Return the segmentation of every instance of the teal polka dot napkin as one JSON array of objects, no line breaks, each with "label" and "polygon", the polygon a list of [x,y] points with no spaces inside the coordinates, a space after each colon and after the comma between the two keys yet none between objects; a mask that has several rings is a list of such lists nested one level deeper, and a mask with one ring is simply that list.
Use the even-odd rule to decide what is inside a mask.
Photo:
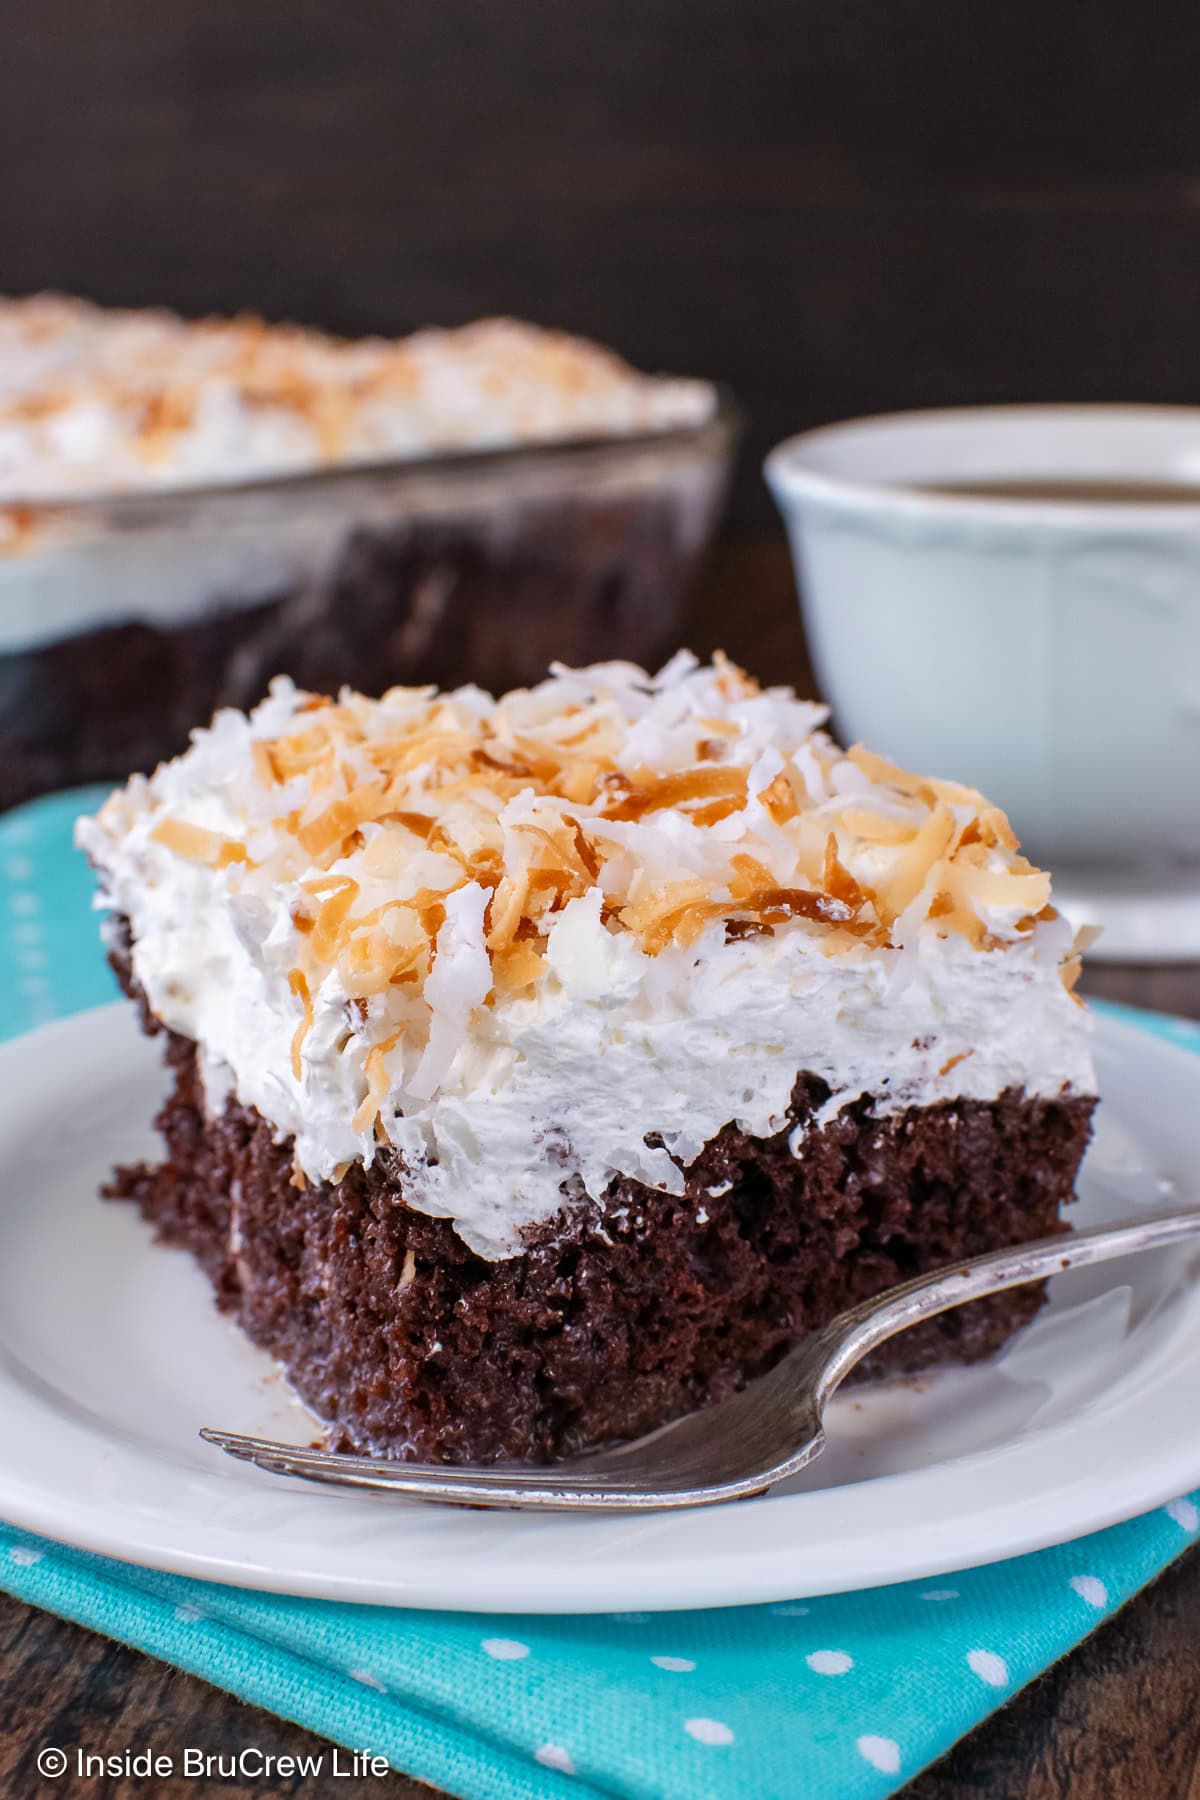
[{"label": "teal polka dot napkin", "polygon": [[[0,1525],[0,1588],[175,1664],[354,1751],[369,1751],[464,1800],[693,1800],[875,1800],[894,1791],[1064,1653],[1200,1536],[1199,1492],[1126,1524],[1039,1554],[926,1582],[746,1609],[570,1618],[436,1614],[298,1600],[200,1583],[101,1559]],[[98,949],[88,870],[70,846],[72,820],[95,799],[91,794],[55,796],[0,820],[0,1035],[9,1036],[57,1015],[106,1001],[116,990]],[[1147,1026],[1200,1051],[1200,1026],[1134,1014]]]}]

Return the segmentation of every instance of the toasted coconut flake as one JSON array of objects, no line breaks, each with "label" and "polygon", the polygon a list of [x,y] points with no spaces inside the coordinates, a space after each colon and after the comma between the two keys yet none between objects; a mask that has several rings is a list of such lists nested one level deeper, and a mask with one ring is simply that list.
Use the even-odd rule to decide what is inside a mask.
[{"label": "toasted coconut flake", "polygon": [[919,796],[922,789],[928,785],[919,777],[905,770],[878,753],[872,752],[859,742],[847,749],[847,758],[873,783],[907,796]]},{"label": "toasted coconut flake", "polygon": [[939,778],[930,777],[918,782],[919,790],[930,790],[936,798],[953,807],[962,807],[973,810],[978,808],[987,813],[995,813],[999,810],[988,806],[979,791],[966,785]]},{"label": "toasted coconut flake", "polygon": [[764,921],[739,918],[732,918],[725,921],[725,942],[733,942],[756,936],[774,936],[774,927]]},{"label": "toasted coconut flake", "polygon": [[1073,940],[1072,952],[1063,962],[1060,969],[1060,976],[1064,987],[1073,1000],[1082,1007],[1083,1002],[1079,994],[1075,991],[1082,972],[1084,954],[1101,934],[1101,927],[1094,924],[1085,924],[1076,929]]},{"label": "toasted coconut flake", "polygon": [[514,829],[537,838],[550,850],[553,859],[552,866],[563,878],[580,878],[587,884],[593,878],[588,866],[578,847],[572,821],[564,820],[557,833],[531,821],[519,821]]},{"label": "toasted coconut flake", "polygon": [[433,817],[423,813],[408,811],[399,811],[387,814],[388,823],[397,825],[426,840],[435,829],[436,822]]},{"label": "toasted coconut flake", "polygon": [[732,702],[753,697],[762,691],[759,683],[718,648],[713,654],[713,666],[717,673],[717,685],[724,698]]},{"label": "toasted coconut flake", "polygon": [[890,924],[900,916],[926,885],[931,871],[943,858],[950,846],[956,830],[956,819],[948,804],[938,801],[909,844],[903,848],[886,880],[877,885],[876,898],[885,922]]},{"label": "toasted coconut flake", "polygon": [[838,900],[842,901],[855,912],[862,907],[867,899],[865,892],[849,873],[839,859],[836,834],[830,833],[826,840],[822,876],[822,885],[826,893]]},{"label": "toasted coconut flake", "polygon": [[338,892],[348,884],[355,885],[349,876],[342,874],[325,874],[302,882],[305,893],[315,896],[320,896]]},{"label": "toasted coconut flake", "polygon": [[976,908],[980,906],[1017,909],[1035,914],[1049,902],[1050,878],[1047,873],[1032,868],[1020,858],[1024,866],[992,869],[973,859],[976,847],[971,847],[947,866],[946,888],[958,898]]},{"label": "toasted coconut flake", "polygon": [[1072,999],[1082,1006],[1083,1002],[1075,990],[1082,971],[1082,957],[1077,954],[1072,954],[1064,960],[1060,968],[1060,977],[1063,986]]},{"label": "toasted coconut flake", "polygon": [[486,941],[488,949],[494,953],[503,950],[512,942],[527,903],[530,886],[530,876],[527,868],[518,874],[508,875],[501,880],[493,894],[486,913],[488,924]]},{"label": "toasted coconut flake", "polygon": [[649,771],[640,771],[637,784],[633,791],[617,805],[607,810],[605,816],[613,820],[638,820],[655,811],[682,806],[692,800],[709,800],[723,796],[733,796],[744,801],[747,793],[748,770],[725,767],[698,767],[680,773],[658,776]]},{"label": "toasted coconut flake", "polygon": [[558,780],[557,786],[563,797],[577,804],[587,805],[594,801],[605,765],[591,761],[577,761],[565,765]]},{"label": "toasted coconut flake", "polygon": [[340,953],[337,965],[343,984],[348,993],[365,1000],[386,992],[393,986],[404,985],[423,959],[428,957],[429,945],[423,934],[420,942],[409,946],[396,946],[377,934],[365,934],[351,940]]},{"label": "toasted coconut flake", "polygon": [[598,878],[602,866],[594,845],[577,820],[567,820],[573,827],[575,849],[581,864],[593,882]]},{"label": "toasted coconut flake", "polygon": [[[556,737],[556,748],[562,750],[578,748],[603,729],[602,722],[596,719],[591,719],[583,726],[574,732]],[[565,716],[574,716],[577,710],[568,708],[565,712]]]},{"label": "toasted coconut flake", "polygon": [[544,949],[539,944],[528,942],[513,942],[492,955],[493,978],[496,991],[506,995],[516,994],[536,984],[546,971]]},{"label": "toasted coconut flake", "polygon": [[819,922],[848,924],[852,915],[845,903],[829,895],[809,890],[772,886],[756,891],[747,897],[746,910],[754,911],[772,923],[780,923],[789,918],[804,918]]},{"label": "toasted coconut flake", "polygon": [[708,827],[742,810],[744,801],[737,795],[731,795],[695,809],[687,816],[695,826]]},{"label": "toasted coconut flake", "polygon": [[353,791],[344,798],[336,801],[310,822],[298,828],[296,835],[302,847],[313,857],[318,857],[343,844],[362,823],[382,817],[390,810],[386,789],[381,786],[364,786]]},{"label": "toasted coconut flake", "polygon": [[272,754],[270,745],[262,740],[254,740],[251,747],[256,777],[262,786],[269,788],[277,784],[279,778]]},{"label": "toasted coconut flake", "polygon": [[703,881],[696,879],[671,883],[653,895],[623,908],[619,915],[621,923],[641,939],[643,948],[650,954],[656,954],[672,940],[676,926],[687,911],[708,899],[708,888]]},{"label": "toasted coconut flake", "polygon": [[286,782],[298,776],[311,775],[331,756],[330,730],[323,725],[310,731],[262,743],[262,748],[255,755],[268,758],[277,780]]},{"label": "toasted coconut flake", "polygon": [[693,944],[715,919],[725,919],[729,909],[727,902],[709,900],[683,909],[674,922],[672,937],[674,942],[686,948]]},{"label": "toasted coconut flake", "polygon": [[798,799],[786,771],[780,771],[758,797],[776,824],[784,824],[796,817],[800,809]]},{"label": "toasted coconut flake", "polygon": [[236,862],[250,862],[245,844],[203,827],[172,817],[165,817],[153,827],[150,836],[165,847],[183,858],[209,867],[222,868]]},{"label": "toasted coconut flake", "polygon": [[342,877],[342,884],[331,892],[320,907],[310,939],[311,954],[322,962],[330,963],[335,960],[344,938],[344,924],[359,892],[358,884],[351,877]]},{"label": "toasted coconut flake", "polygon": [[475,740],[467,733],[460,731],[431,729],[419,735],[388,760],[395,773],[405,773],[426,763],[442,766],[451,765],[456,759],[470,754],[475,747]]},{"label": "toasted coconut flake", "polygon": [[399,1041],[404,1031],[398,1029],[372,1047],[365,1057],[364,1068],[367,1084],[367,1092],[352,1120],[352,1127],[357,1132],[364,1132],[373,1126],[378,1117],[382,1102],[387,1094],[390,1084],[385,1065],[386,1057]]},{"label": "toasted coconut flake", "polygon": [[905,845],[911,843],[918,829],[916,824],[900,818],[856,807],[843,809],[839,815],[841,827],[866,843],[884,845]]},{"label": "toasted coconut flake", "polygon": [[299,1082],[303,1077],[302,1048],[314,1022],[314,1010],[306,977],[300,969],[296,968],[289,973],[289,989],[301,999],[304,1010],[303,1016],[294,1033],[291,1044],[291,1064],[294,1077]]},{"label": "toasted coconut flake", "polygon": [[747,899],[757,892],[766,890],[775,885],[775,879],[771,870],[761,861],[747,853],[734,854],[731,860],[733,873],[728,885],[731,896],[736,900]]}]

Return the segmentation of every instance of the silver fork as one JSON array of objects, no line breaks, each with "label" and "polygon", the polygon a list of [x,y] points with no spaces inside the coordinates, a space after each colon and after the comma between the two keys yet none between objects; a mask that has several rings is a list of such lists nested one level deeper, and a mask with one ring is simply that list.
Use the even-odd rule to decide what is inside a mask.
[{"label": "silver fork", "polygon": [[425,1464],[314,1450],[204,1428],[200,1437],[230,1454],[272,1473],[458,1505],[545,1510],[638,1511],[702,1506],[754,1496],[805,1468],[824,1449],[823,1409],[843,1380],[865,1356],[904,1329],[965,1303],[1067,1270],[1170,1245],[1200,1234],[1200,1207],[1141,1218],[1114,1228],[1098,1228],[994,1252],[924,1275],[847,1311],[802,1342],[771,1371],[735,1395],[638,1440],[565,1463],[547,1466]]}]

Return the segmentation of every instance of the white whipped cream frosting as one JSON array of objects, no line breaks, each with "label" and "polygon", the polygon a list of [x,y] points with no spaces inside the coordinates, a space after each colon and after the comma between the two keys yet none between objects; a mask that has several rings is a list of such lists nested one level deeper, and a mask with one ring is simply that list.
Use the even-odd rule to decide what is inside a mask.
[{"label": "white whipped cream frosting", "polygon": [[695,426],[715,412],[716,392],[705,382],[643,375],[597,344],[507,319],[491,319],[454,330],[423,330],[401,340],[341,340],[313,331],[246,318],[188,321],[166,311],[105,309],[52,294],[0,302],[0,501],[43,501],[87,494],[239,482],[338,465]]},{"label": "white whipped cream frosting", "polygon": [[[519,1252],[523,1229],[554,1214],[582,1189],[598,1197],[615,1176],[680,1193],[685,1169],[727,1122],[761,1138],[784,1129],[797,1072],[818,1074],[833,1091],[820,1119],[792,1131],[791,1150],[802,1157],[806,1132],[864,1093],[881,1114],[963,1097],[989,1101],[1011,1086],[1039,1096],[1095,1093],[1086,1014],[1061,980],[1072,933],[1058,916],[1017,927],[1017,907],[991,909],[986,949],[911,908],[888,945],[861,943],[829,955],[827,924],[802,917],[730,942],[719,919],[686,946],[672,942],[654,955],[604,916],[609,871],[545,922],[545,975],[525,993],[493,996],[484,924],[489,895],[477,880],[449,892],[425,991],[354,1010],[335,966],[316,989],[297,1076],[291,1057],[301,1008],[290,979],[303,949],[293,916],[299,884],[266,885],[238,863],[221,869],[182,857],[151,835],[165,816],[252,842],[265,813],[252,744],[287,731],[304,699],[282,680],[256,714],[221,713],[184,756],[131,783],[97,817],[80,822],[79,841],[101,874],[101,904],[129,917],[134,974],[159,1020],[199,1044],[210,1107],[218,1111],[230,1094],[268,1119],[308,1179],[327,1180],[357,1158],[370,1165],[381,1133],[404,1157],[406,1199],[425,1213],[449,1218],[466,1243],[489,1259]],[[625,664],[566,672],[516,701],[528,720],[550,717],[562,701],[601,690],[627,709],[626,767],[676,768],[681,720],[722,715],[741,732],[741,760],[752,767],[746,808],[710,830],[767,858],[787,854],[759,799],[788,751],[835,812],[843,786],[857,802],[893,807],[818,731],[825,712],[779,690],[731,699],[714,672],[681,655],[654,680]],[[706,834],[671,813],[640,825],[610,824],[615,861],[657,853],[674,874],[703,864]],[[426,1023],[391,1045],[378,1119],[356,1128],[368,1084],[367,1056],[393,1034],[401,1006],[420,1006]],[[528,792],[507,802],[514,822],[536,816],[540,798]],[[495,704],[475,689],[448,698],[478,717]],[[437,856],[414,856],[410,892],[430,881]],[[865,880],[877,845],[850,872]]]}]

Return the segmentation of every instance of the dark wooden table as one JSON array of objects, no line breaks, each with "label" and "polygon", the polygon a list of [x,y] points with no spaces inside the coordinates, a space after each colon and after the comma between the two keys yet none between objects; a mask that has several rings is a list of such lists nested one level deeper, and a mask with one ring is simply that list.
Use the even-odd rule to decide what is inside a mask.
[{"label": "dark wooden table", "polygon": [[[1200,1555],[1198,1548],[906,1790],[909,1800],[1200,1800]],[[39,1782],[33,1763],[39,1747],[81,1745],[105,1755],[148,1744],[177,1751],[187,1744],[230,1756],[249,1746],[274,1755],[317,1752],[321,1740],[146,1657],[0,1596],[0,1795],[12,1800],[58,1791],[74,1800],[193,1800],[204,1790],[229,1800],[261,1800],[268,1794],[316,1800],[428,1800],[430,1789],[396,1774],[377,1780],[314,1778],[274,1784],[226,1782],[204,1788],[186,1781],[95,1780],[54,1785]],[[717,551],[696,601],[689,636],[698,652],[722,646],[762,679],[790,681],[811,691],[785,550],[776,538],[735,541]],[[1095,966],[1086,977],[1087,992],[1200,1017],[1200,966]]]}]

